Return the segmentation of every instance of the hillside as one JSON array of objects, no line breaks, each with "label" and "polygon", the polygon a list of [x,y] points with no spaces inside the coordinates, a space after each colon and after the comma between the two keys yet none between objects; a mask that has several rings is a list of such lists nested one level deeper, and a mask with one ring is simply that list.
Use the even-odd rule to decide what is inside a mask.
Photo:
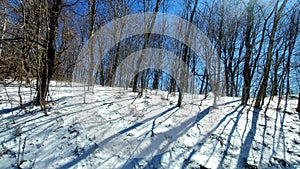
[{"label": "hillside", "polygon": [[52,82],[50,94],[52,101],[48,103],[49,111],[49,116],[45,116],[39,108],[27,102],[34,96],[30,94],[30,88],[22,88],[23,102],[26,106],[27,112],[18,108],[18,86],[0,87],[0,168],[14,168],[19,163],[21,168],[143,168],[271,168],[300,168],[300,115],[294,110],[297,106],[297,99],[290,98],[286,104],[283,100],[281,110],[276,110],[277,98],[270,102],[269,109],[255,110],[250,106],[240,107],[240,98],[224,97],[219,98],[217,107],[212,107],[213,96],[209,96],[199,105],[204,96],[200,95],[185,95],[183,101],[183,107],[179,109],[176,105],[177,96],[167,95],[168,92],[149,90],[144,93],[144,97],[135,99],[138,94],[121,88],[111,88],[98,86],[94,86],[94,92],[88,91],[84,102],[84,93],[83,86],[79,84],[71,84],[60,82]]}]

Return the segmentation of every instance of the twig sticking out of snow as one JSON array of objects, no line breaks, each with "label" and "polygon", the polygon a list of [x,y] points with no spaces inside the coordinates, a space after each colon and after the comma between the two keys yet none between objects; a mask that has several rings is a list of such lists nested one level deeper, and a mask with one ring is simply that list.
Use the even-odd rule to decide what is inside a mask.
[{"label": "twig sticking out of snow", "polygon": [[[17,158],[17,162],[16,160],[17,166],[18,168],[22,168],[21,165],[25,162],[27,161],[25,160],[24,159],[24,154],[26,143],[27,137],[25,137],[23,142],[22,151],[21,148],[21,144],[22,140],[20,135],[19,140],[19,146]],[[20,153],[21,155],[21,160],[20,157]]]}]

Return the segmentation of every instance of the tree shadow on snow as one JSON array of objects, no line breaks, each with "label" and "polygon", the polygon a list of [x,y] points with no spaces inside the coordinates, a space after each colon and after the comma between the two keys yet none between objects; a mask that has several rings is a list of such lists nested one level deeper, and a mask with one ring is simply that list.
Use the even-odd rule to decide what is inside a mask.
[{"label": "tree shadow on snow", "polygon": [[[148,161],[147,162],[147,166],[146,164],[145,168],[159,168],[162,161],[163,154],[169,151],[168,150],[168,149],[172,143],[176,142],[177,139],[186,133],[192,127],[206,116],[210,111],[211,107],[209,107],[204,110],[198,113],[198,115],[190,118],[186,120],[177,127],[171,129],[163,133],[162,134],[162,135],[171,136],[171,137],[165,145],[161,149],[165,150],[161,152],[161,153],[154,156]],[[160,137],[153,137],[151,144],[146,148],[154,151],[158,149],[162,145],[165,140]],[[128,161],[123,165],[122,169],[133,168],[139,168],[139,162],[144,159],[142,158],[133,158]],[[142,152],[137,156],[140,157],[147,156],[154,152],[151,151],[149,152]],[[159,165],[157,166],[154,165]]]},{"label": "tree shadow on snow", "polygon": [[236,167],[237,168],[243,168],[247,166],[247,161],[250,154],[251,146],[254,140],[255,135],[257,130],[257,123],[259,118],[259,114],[261,110],[259,109],[254,109],[253,113],[252,114],[251,127],[249,131],[246,136],[245,140],[242,144],[240,149],[240,153]]},{"label": "tree shadow on snow", "polygon": [[[225,145],[226,145],[225,150],[223,154],[220,162],[219,163],[218,168],[222,168],[224,161],[228,154],[229,149],[232,144],[231,145],[231,140],[235,131],[236,130],[239,123],[239,121],[242,115],[243,111],[245,107],[242,107],[241,111],[240,109],[239,111],[235,118],[236,119],[231,129],[226,142]],[[226,124],[223,131],[225,130],[227,125]],[[228,124],[230,122],[229,120]],[[236,111],[238,110],[237,108]]]},{"label": "tree shadow on snow", "polygon": [[[146,160],[145,168],[156,168],[161,166],[162,160],[164,154],[169,152],[168,148],[171,148],[172,143],[176,142],[176,140],[182,136],[187,133],[187,131],[209,114],[211,107],[209,107],[202,111],[198,113],[198,115],[189,118],[183,122],[178,126],[171,129],[165,132],[157,134],[153,133],[156,126],[155,121],[158,118],[172,111],[176,110],[174,113],[178,111],[177,107],[174,106],[166,110],[161,113],[149,118],[143,120],[127,128],[120,131],[116,134],[105,139],[100,142],[96,143],[88,148],[80,155],[73,160],[68,162],[60,167],[61,169],[65,168],[69,168],[77,164],[81,161],[85,159],[90,155],[96,150],[109,143],[113,140],[119,138],[119,136],[125,134],[134,129],[148,122],[153,120],[151,128],[146,134],[147,135],[151,132],[151,141],[147,148],[142,150],[140,153],[133,157],[128,159],[121,168],[125,169],[128,168],[140,168],[140,162]],[[203,139],[201,139],[189,154],[187,158],[183,162],[182,168],[186,168],[189,166],[185,162],[190,160],[197,151],[215,130],[219,128],[224,122],[238,111],[238,113],[235,117],[236,121],[234,121],[234,124],[227,139],[225,150],[220,163],[221,168],[227,155],[227,151],[229,150],[230,142],[233,136],[234,131],[237,130],[238,122],[241,117],[244,107],[238,106],[231,112],[225,115],[223,119],[221,119],[215,127],[205,135]],[[248,158],[250,151],[251,145],[254,139],[255,134],[257,129],[257,125],[259,113],[259,110],[255,110],[253,113],[250,131],[248,132],[245,140],[241,147],[237,167],[239,168],[244,166]],[[170,136],[167,141],[160,136]],[[156,153],[158,149],[164,150],[161,152]],[[224,131],[226,127],[231,120],[224,126]],[[149,161],[145,157],[150,157]],[[154,152],[156,155],[151,156]],[[172,116],[170,115],[168,118]]]},{"label": "tree shadow on snow", "polygon": [[[286,118],[287,110],[287,103],[285,103],[283,112],[282,113],[282,117],[281,115],[281,111],[279,110],[276,111],[276,116],[274,128],[273,144],[272,149],[272,153],[269,159],[270,162],[272,158],[273,158],[275,154],[277,154],[276,150],[280,145],[280,140],[282,137],[283,154],[282,153],[285,162],[286,160],[286,142],[285,138],[286,138],[284,130],[284,123]],[[276,138],[276,131],[278,130],[277,123],[278,120],[280,120],[280,125],[279,132],[277,140],[277,145],[275,144]],[[279,118],[280,116],[280,119],[277,118]]]},{"label": "tree shadow on snow", "polygon": [[[146,119],[131,126],[125,129],[120,131],[116,134],[105,139],[98,143],[91,146],[83,152],[83,153],[73,160],[61,166],[60,169],[69,168],[77,164],[81,161],[85,159],[90,155],[97,149],[98,149],[107,144],[114,139],[118,139],[119,136],[132,130],[142,125],[151,120],[156,119],[178,108],[175,106],[174,106],[170,108],[157,115]],[[177,109],[176,111],[178,111]]]},{"label": "tree shadow on snow", "polygon": [[[15,111],[20,110],[21,110],[20,106],[15,106],[17,107],[8,108],[0,110],[0,115],[3,115],[8,114]],[[30,106],[34,103],[31,101],[26,103],[25,102],[22,106],[26,107],[25,108]]]},{"label": "tree shadow on snow", "polygon": [[[213,129],[206,134],[197,144],[189,154],[185,160],[181,168],[183,169],[187,168],[189,163],[192,159],[192,158],[195,154],[203,145],[212,133],[217,129],[229,118],[233,115],[242,107],[242,108],[239,112],[237,116],[237,118],[240,118],[242,112],[244,108],[240,105],[237,107],[232,111],[224,116]],[[225,125],[222,132],[222,134],[227,127],[231,120],[226,123]],[[211,156],[213,155],[214,151],[215,150],[213,150],[210,157],[206,160],[208,162]],[[234,126],[231,131],[231,133],[233,133],[235,129]],[[223,158],[222,158],[224,162],[224,160],[227,154],[224,154]],[[222,162],[223,164],[222,160],[221,163],[220,162],[219,166],[222,166]],[[230,138],[226,141],[230,143]],[[229,146],[228,148],[227,146],[227,152],[228,150]],[[236,125],[237,123],[237,122],[235,123]],[[229,137],[231,137],[230,134]],[[236,120],[238,121],[238,119]],[[203,165],[205,165],[204,163]]]}]

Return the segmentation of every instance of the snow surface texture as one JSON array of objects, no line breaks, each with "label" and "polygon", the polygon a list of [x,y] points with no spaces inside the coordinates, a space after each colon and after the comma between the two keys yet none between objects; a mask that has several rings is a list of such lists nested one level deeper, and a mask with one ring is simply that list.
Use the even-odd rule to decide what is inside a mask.
[{"label": "snow surface texture", "polygon": [[[19,164],[23,168],[159,168],[273,168],[300,168],[300,116],[294,109],[297,103],[297,99],[290,99],[287,104],[283,101],[280,110],[275,109],[277,105],[277,98],[270,102],[269,110],[254,110],[249,106],[241,107],[239,98],[223,97],[219,99],[224,103],[212,108],[213,99],[211,95],[199,105],[204,96],[200,95],[185,95],[183,107],[179,109],[176,105],[177,96],[172,96],[162,91],[146,91],[144,97],[136,99],[137,93],[119,88],[111,88],[95,86],[93,90],[86,93],[86,103],[83,103],[83,86],[79,84],[70,84],[59,82],[53,82],[51,89],[51,96],[52,102],[49,103],[49,116],[44,116],[39,107],[34,106],[29,103],[26,104],[28,112],[18,109],[18,103],[17,86],[7,87],[0,86],[0,168],[13,168]],[[32,97],[29,88],[22,88],[23,104]]]}]

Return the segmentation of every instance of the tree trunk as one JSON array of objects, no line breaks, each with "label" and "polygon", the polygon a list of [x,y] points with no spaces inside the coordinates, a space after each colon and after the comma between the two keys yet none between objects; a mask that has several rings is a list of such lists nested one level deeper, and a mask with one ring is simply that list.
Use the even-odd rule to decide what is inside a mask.
[{"label": "tree trunk", "polygon": [[[156,17],[156,13],[158,12],[161,1],[162,0],[157,0],[156,3],[155,7],[154,12],[153,18],[150,24],[149,33],[146,33],[144,37],[144,40],[145,42],[143,46],[143,49],[146,49],[148,47],[150,35],[152,31],[153,27],[155,23]],[[136,92],[137,90],[139,76],[137,74],[134,78],[133,85],[133,91]],[[142,57],[141,58],[140,56],[137,62],[137,70],[139,70],[141,65]],[[143,95],[144,84],[140,84],[142,85],[141,96]],[[142,74],[141,78],[145,78],[144,73],[145,72],[141,72]],[[144,53],[142,53],[142,55],[143,57]]]},{"label": "tree trunk", "polygon": [[[267,60],[264,68],[263,75],[263,80],[256,98],[256,101],[254,107],[257,108],[261,108],[261,107],[263,104],[264,97],[266,96],[266,90],[268,83],[269,75],[271,64],[273,54],[273,50],[275,39],[275,37],[277,30],[278,23],[281,17],[281,14],[287,2],[287,0],[285,0],[280,7],[279,12],[278,10],[277,16],[275,13],[274,20],[269,43],[267,53]],[[276,9],[278,4],[278,0],[274,8]]]},{"label": "tree trunk", "polygon": [[[189,80],[185,78],[188,76],[184,73],[187,73],[189,70],[189,63],[188,50],[189,50],[187,46],[184,46],[183,57],[183,61],[187,66],[187,70],[181,70],[180,76],[179,89],[179,95],[177,105],[177,107],[181,107],[183,96],[183,92],[188,89],[187,88],[186,85],[187,85],[186,81]],[[198,2],[198,0],[195,0],[195,3],[193,7],[189,21],[191,23],[193,23],[193,21],[197,6]],[[186,32],[185,39],[186,37],[185,42],[188,42],[188,39],[186,38],[190,38],[190,34],[191,24],[189,24]]]},{"label": "tree trunk", "polygon": [[298,101],[298,105],[296,109],[297,112],[300,112],[300,93],[299,91]]},{"label": "tree trunk", "polygon": [[250,97],[251,81],[250,77],[251,75],[251,70],[250,61],[252,53],[252,49],[253,47],[251,43],[251,34],[253,26],[254,18],[253,14],[254,6],[253,2],[251,0],[249,3],[249,8],[247,12],[247,23],[245,35],[245,40],[246,52],[245,57],[243,74],[244,78],[244,83],[243,87],[242,100],[241,104],[244,105],[246,105]]},{"label": "tree trunk", "polygon": [[156,90],[159,88],[159,80],[161,76],[161,74],[160,70],[158,70],[154,72],[154,77],[152,85],[152,88]]},{"label": "tree trunk", "polygon": [[[286,102],[288,98],[288,96],[290,93],[290,76],[291,68],[291,58],[293,54],[293,52],[297,39],[299,30],[300,16],[300,11],[298,11],[298,15],[294,13],[291,18],[289,30],[289,36],[287,44],[288,50],[288,57],[286,66],[287,78],[286,96]],[[297,18],[294,17],[297,16]]]},{"label": "tree trunk", "polygon": [[46,115],[47,115],[46,104],[46,97],[49,91],[49,84],[52,77],[54,73],[54,67],[56,44],[56,33],[58,26],[58,20],[60,13],[62,4],[62,0],[53,0],[52,6],[49,9],[49,13],[48,11],[49,17],[48,31],[47,40],[47,51],[45,56],[44,57],[42,62],[43,66],[42,71],[41,80],[38,91],[37,97],[38,103],[41,107],[45,114]]},{"label": "tree trunk", "polygon": [[88,43],[91,45],[89,51],[90,49],[90,59],[88,77],[88,90],[90,90],[90,86],[93,86],[93,80],[94,62],[94,47],[93,49],[94,42],[94,38],[92,37],[94,32],[94,26],[96,10],[96,0],[88,0],[89,14],[89,40],[92,40],[92,42]]},{"label": "tree trunk", "polygon": [[[1,32],[1,40],[3,41],[5,38],[5,34],[7,26],[7,22],[8,22],[6,15],[5,16],[4,19],[4,21]],[[4,44],[0,43],[0,57],[2,60],[2,51],[3,45]],[[7,10],[6,12],[6,7],[5,2],[3,6],[4,6],[4,11],[5,13],[6,14]]]}]

